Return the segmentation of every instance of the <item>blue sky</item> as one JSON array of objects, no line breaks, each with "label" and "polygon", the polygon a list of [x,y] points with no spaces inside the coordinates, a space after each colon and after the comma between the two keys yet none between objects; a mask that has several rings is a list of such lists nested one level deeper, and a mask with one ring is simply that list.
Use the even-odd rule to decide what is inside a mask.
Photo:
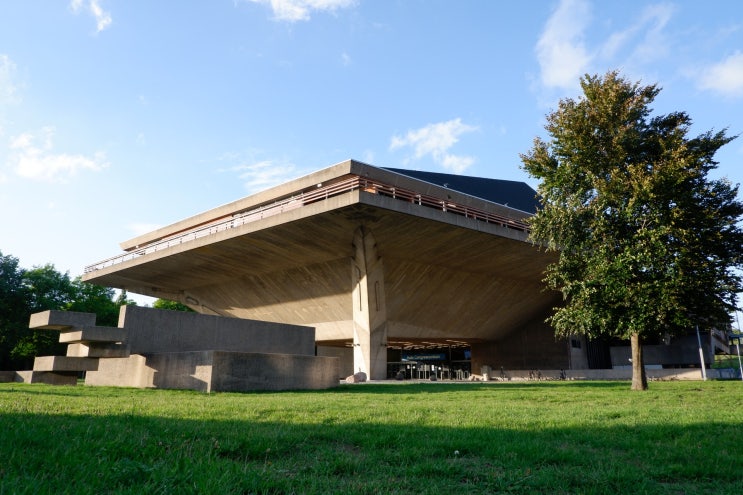
[{"label": "blue sky", "polygon": [[[568,0],[497,1],[491,0],[225,0],[191,1],[109,0],[2,0],[0,12],[0,252],[18,257],[23,267],[50,263],[76,277],[86,265],[119,253],[119,241],[352,157],[379,166],[408,168],[524,181],[537,186],[520,168],[519,154],[528,150],[559,98],[579,95],[578,77],[618,69],[628,78],[664,88],[653,106],[658,114],[683,109],[695,120],[694,133],[727,127],[732,135],[743,133],[743,3],[735,0],[657,2]],[[720,172],[734,183],[743,183],[743,137],[719,152]]]}]

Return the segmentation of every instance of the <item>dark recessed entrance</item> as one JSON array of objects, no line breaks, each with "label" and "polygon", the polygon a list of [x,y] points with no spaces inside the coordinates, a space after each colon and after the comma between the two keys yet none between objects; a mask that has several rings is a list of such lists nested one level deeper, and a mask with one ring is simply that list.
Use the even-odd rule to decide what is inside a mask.
[{"label": "dark recessed entrance", "polygon": [[448,380],[467,380],[471,373],[471,346],[469,342],[457,340],[444,340],[440,341],[390,341],[388,345],[387,358],[387,379]]}]

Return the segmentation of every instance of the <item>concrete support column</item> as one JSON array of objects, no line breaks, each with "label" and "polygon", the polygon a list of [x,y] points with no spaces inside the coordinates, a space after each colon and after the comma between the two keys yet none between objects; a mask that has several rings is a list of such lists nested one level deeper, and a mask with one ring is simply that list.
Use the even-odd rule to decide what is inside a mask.
[{"label": "concrete support column", "polygon": [[382,260],[378,256],[376,243],[371,232],[363,226],[357,229],[354,235],[354,255],[352,259],[353,305],[354,351],[354,372],[364,371],[371,380],[381,380],[386,378],[387,358],[387,321],[384,285],[384,274]]}]

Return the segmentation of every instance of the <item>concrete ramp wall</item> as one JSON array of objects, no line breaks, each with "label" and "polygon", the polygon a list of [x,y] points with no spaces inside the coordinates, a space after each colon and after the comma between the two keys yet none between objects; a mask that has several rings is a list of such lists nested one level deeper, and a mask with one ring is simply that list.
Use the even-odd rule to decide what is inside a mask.
[{"label": "concrete ramp wall", "polygon": [[294,354],[311,356],[315,354],[315,333],[314,328],[303,326],[237,318],[233,318],[176,311],[170,311],[134,306],[122,306],[119,318],[119,327],[126,330],[124,342],[131,354],[147,354],[163,352],[181,352],[211,350],[238,352]]},{"label": "concrete ramp wall", "polygon": [[129,357],[101,360],[98,370],[86,373],[86,385],[107,386],[124,386],[142,388],[192,389],[205,392],[222,391],[315,389],[331,388],[338,385],[338,358],[276,354],[211,351],[196,351],[192,352],[162,353],[147,355],[133,355]]}]

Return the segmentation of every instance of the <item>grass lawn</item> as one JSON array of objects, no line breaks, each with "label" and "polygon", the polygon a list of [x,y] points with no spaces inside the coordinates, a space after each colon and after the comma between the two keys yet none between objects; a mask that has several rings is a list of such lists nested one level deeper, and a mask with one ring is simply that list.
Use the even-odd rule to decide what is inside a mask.
[{"label": "grass lawn", "polygon": [[409,493],[452,494],[478,493],[663,494],[743,494],[743,382],[652,382],[647,393],[630,392],[628,382],[392,383],[345,385],[330,391],[264,393],[217,393],[209,395],[186,391],[0,384],[0,494],[203,493]]}]

